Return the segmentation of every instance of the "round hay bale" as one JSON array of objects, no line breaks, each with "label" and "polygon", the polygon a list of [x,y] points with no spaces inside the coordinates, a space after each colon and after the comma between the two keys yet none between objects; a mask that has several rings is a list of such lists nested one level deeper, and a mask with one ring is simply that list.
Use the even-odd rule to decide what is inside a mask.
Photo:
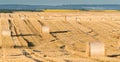
[{"label": "round hay bale", "polygon": [[22,17],[20,18],[23,20],[26,18]]},{"label": "round hay bale", "polygon": [[46,26],[42,26],[42,34],[43,36],[47,36],[48,35],[50,31],[49,27]]},{"label": "round hay bale", "polygon": [[101,20],[104,21],[107,19],[102,17]]},{"label": "round hay bale", "polygon": [[39,17],[42,19],[44,19],[44,16]]},{"label": "round hay bale", "polygon": [[79,23],[80,19],[81,18],[76,18],[76,22],[77,20]]},{"label": "round hay bale", "polygon": [[3,32],[2,30],[2,35],[5,36],[10,36],[11,34],[10,30],[4,30]]},{"label": "round hay bale", "polygon": [[105,56],[105,46],[103,42],[91,42],[87,43],[87,50],[86,51],[88,56],[91,57],[100,57]]}]

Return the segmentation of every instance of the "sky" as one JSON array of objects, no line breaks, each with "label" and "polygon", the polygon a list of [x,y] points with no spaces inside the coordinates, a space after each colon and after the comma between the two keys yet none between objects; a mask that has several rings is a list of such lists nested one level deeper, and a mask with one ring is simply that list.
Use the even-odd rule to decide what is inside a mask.
[{"label": "sky", "polygon": [[0,0],[0,4],[19,4],[32,5],[61,5],[74,4],[120,4],[120,0]]}]

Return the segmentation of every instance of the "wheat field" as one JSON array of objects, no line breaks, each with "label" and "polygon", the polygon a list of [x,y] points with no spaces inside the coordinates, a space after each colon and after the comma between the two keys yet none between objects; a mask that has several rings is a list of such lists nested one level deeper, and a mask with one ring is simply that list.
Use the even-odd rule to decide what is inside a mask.
[{"label": "wheat field", "polygon": [[[118,12],[16,12],[12,13],[0,13],[0,52],[0,62],[119,62],[120,60],[120,13]],[[94,42],[94,41],[98,42],[99,41],[104,43],[105,45],[105,53],[106,55],[102,57],[91,57],[87,56],[86,51],[87,53],[87,48],[86,46],[87,42]]]}]

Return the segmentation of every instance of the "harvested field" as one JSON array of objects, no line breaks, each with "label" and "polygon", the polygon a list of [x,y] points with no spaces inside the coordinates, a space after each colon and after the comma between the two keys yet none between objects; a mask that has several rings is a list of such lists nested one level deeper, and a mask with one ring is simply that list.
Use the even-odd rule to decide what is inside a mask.
[{"label": "harvested field", "polygon": [[[118,12],[16,12],[12,13],[0,13],[0,58],[0,62],[119,62],[120,60],[120,13]],[[103,56],[92,57],[88,55],[91,53],[91,52],[87,51],[92,49],[92,53],[93,55],[98,55],[103,54],[101,55]],[[87,46],[89,42],[94,42],[90,44],[92,44],[92,48],[88,46]],[[100,42],[104,43],[105,46],[102,45],[104,44],[99,45],[99,41]],[[94,50],[103,50],[102,51],[102,53],[101,53],[98,51],[97,52]],[[98,47],[102,47],[102,49],[100,48]],[[98,49],[94,49],[94,48],[98,48]],[[93,53],[95,52],[96,54]],[[105,52],[104,51],[105,48]]]}]

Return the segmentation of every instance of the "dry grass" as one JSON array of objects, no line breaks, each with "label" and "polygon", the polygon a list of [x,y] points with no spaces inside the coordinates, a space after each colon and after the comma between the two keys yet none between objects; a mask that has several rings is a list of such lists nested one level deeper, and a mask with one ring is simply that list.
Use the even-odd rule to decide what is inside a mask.
[{"label": "dry grass", "polygon": [[[120,31],[120,13],[118,12],[18,12],[14,13],[1,13],[0,16],[0,33],[0,48],[1,46],[0,53],[0,62],[42,62],[40,61],[47,62],[119,62],[120,60],[120,49],[119,51],[120,44],[119,40],[120,36],[119,37]],[[95,41],[99,41],[104,43],[105,44],[106,54],[108,56],[104,57],[99,57],[95,58],[89,57],[86,55],[86,43],[89,42],[93,42]],[[42,27],[44,26],[49,27],[49,30],[48,28],[44,28],[46,32],[43,32]],[[9,30],[10,33],[7,35],[6,36],[6,32],[7,34]]]}]

